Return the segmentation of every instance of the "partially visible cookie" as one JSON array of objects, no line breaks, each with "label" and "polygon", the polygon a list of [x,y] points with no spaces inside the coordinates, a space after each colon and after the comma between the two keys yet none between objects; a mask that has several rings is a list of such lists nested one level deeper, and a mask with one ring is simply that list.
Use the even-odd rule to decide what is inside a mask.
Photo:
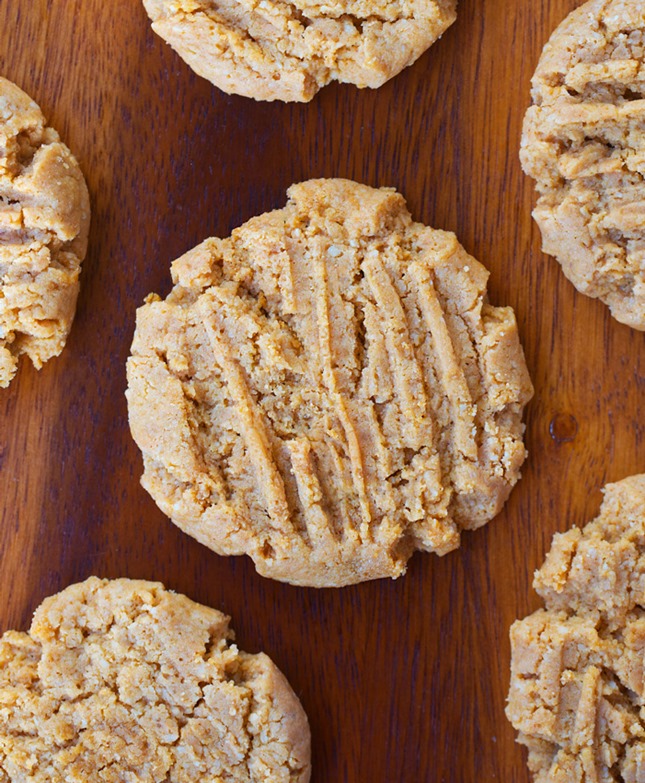
[{"label": "partially visible cookie", "polygon": [[74,781],[161,783],[194,783],[200,780],[232,783],[306,783],[310,776],[308,718],[284,677],[266,655],[241,652],[233,642],[227,616],[164,589],[162,584],[124,579],[111,581],[91,578],[45,600],[36,611],[29,634],[11,631],[0,637],[0,782],[67,783]]},{"label": "partially visible cookie", "polygon": [[637,475],[607,486],[599,516],[582,530],[575,528],[554,537],[552,547],[533,584],[547,607],[516,623],[511,628],[512,668],[507,714],[519,734],[518,740],[529,748],[529,766],[537,783],[582,783],[620,781],[639,783],[645,776],[645,475]]},{"label": "partially visible cookie", "polygon": [[645,7],[640,0],[591,0],[573,11],[553,33],[544,50],[533,80],[533,105],[525,116],[521,155],[524,171],[536,180],[539,198],[533,214],[541,230],[544,251],[556,257],[565,274],[581,293],[605,301],[616,319],[636,329],[645,330]]},{"label": "partially visible cookie", "polygon": [[75,313],[80,267],[86,253],[90,211],[88,191],[77,161],[52,128],[48,127],[39,108],[19,87],[0,77],[0,387],[7,387],[16,372],[20,354],[26,354],[37,369],[63,349]]},{"label": "partially visible cookie", "polygon": [[315,0],[267,0],[252,2],[248,0],[142,0],[157,32],[199,74],[227,93],[235,93],[260,100],[309,101],[321,87],[334,80],[351,83],[361,87],[378,87],[415,61],[455,20],[456,0],[333,0],[328,4]]},{"label": "partially visible cookie", "polygon": [[443,554],[459,546],[461,531],[485,524],[499,511],[517,480],[524,458],[522,411],[532,391],[512,309],[489,305],[486,295],[488,272],[463,249],[453,234],[413,223],[401,194],[340,179],[312,180],[290,187],[287,206],[250,220],[226,239],[208,239],[172,264],[173,290],[165,302],[152,295],[140,310],[127,372],[130,427],[144,458],[143,484],[161,508],[181,528],[220,554],[249,554],[261,574],[302,585],[337,586],[403,573],[414,549]]}]

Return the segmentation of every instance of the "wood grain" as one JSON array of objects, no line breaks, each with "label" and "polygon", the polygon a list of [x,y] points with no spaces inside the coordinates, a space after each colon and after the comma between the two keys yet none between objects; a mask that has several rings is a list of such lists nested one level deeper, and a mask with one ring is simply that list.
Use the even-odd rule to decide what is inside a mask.
[{"label": "wood grain", "polygon": [[[34,97],[82,163],[93,201],[93,222],[77,317],[66,351],[38,373],[25,363],[9,389],[0,393],[0,630],[28,627],[31,612],[43,597],[91,574],[152,578],[231,614],[243,648],[267,651],[287,674],[310,716],[314,746],[314,783],[382,781],[528,782],[525,759],[503,714],[509,669],[508,626],[538,605],[530,583],[554,532],[595,516],[603,483],[645,470],[643,418],[639,404],[645,390],[645,337],[613,321],[604,305],[577,294],[554,261],[540,254],[540,236],[531,219],[532,185],[522,174],[517,157],[522,116],[529,100],[529,81],[544,41],[577,0],[460,0],[458,23],[410,69],[374,93],[340,85],[326,88],[308,105],[261,104],[223,94],[193,74],[153,33],[138,0],[0,0],[0,70]],[[135,309],[149,291],[169,292],[169,262],[208,235],[224,235],[254,214],[283,205],[288,184],[313,176],[345,176],[374,185],[395,185],[407,198],[414,217],[436,227],[454,230],[467,249],[491,269],[490,300],[515,307],[536,392],[528,412],[529,461],[507,507],[489,527],[465,536],[462,549],[443,558],[416,555],[405,578],[337,590],[296,589],[257,577],[249,560],[218,557],[178,531],[139,486],[140,457],[127,428],[124,366],[132,336]]]}]

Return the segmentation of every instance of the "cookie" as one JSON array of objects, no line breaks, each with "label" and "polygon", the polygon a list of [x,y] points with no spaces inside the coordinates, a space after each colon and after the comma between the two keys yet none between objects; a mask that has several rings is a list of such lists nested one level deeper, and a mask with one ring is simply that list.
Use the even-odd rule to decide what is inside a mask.
[{"label": "cookie", "polygon": [[52,128],[48,127],[39,107],[18,87],[4,78],[0,78],[0,387],[7,387],[16,372],[20,355],[26,354],[36,368],[62,351],[73,320],[79,288],[80,267],[86,253],[90,214],[88,191],[77,161]]},{"label": "cookie", "polygon": [[164,589],[162,584],[124,579],[109,581],[93,577],[45,600],[36,611],[29,633],[10,631],[0,637],[0,781],[47,783],[86,781],[157,783],[185,783],[197,781],[225,781],[232,783],[305,783],[310,778],[308,722],[301,706],[284,677],[266,655],[238,651],[225,615]]},{"label": "cookie", "polygon": [[317,0],[273,1],[228,0],[216,3],[211,0],[143,0],[154,30],[178,53],[195,72],[226,92],[248,96],[257,100],[308,101],[324,86],[334,80],[372,88],[378,87],[415,61],[455,20],[456,0],[335,0],[321,5]]},{"label": "cookie", "polygon": [[300,585],[337,586],[403,573],[414,549],[445,553],[459,546],[461,530],[485,525],[500,509],[516,481],[524,458],[522,410],[532,392],[512,310],[490,306],[486,300],[487,271],[462,248],[453,234],[413,223],[402,196],[390,189],[375,189],[345,180],[311,180],[291,187],[286,207],[249,220],[226,239],[208,239],[172,264],[174,288],[165,301],[151,295],[139,312],[128,368],[129,425],[144,458],[143,484],[161,508],[182,529],[221,555],[250,554],[261,574]]},{"label": "cookie", "polygon": [[645,330],[645,39],[645,7],[640,0],[591,0],[571,13],[555,31],[544,50],[533,80],[533,104],[524,120],[521,156],[524,171],[536,180],[539,197],[533,215],[542,233],[544,251],[558,259],[567,278],[583,293],[606,303],[617,320],[639,330]]},{"label": "cookie", "polygon": [[607,486],[599,516],[585,527],[556,535],[543,567],[536,573],[534,586],[544,600],[545,608],[514,624],[511,629],[512,669],[507,715],[519,733],[519,741],[528,747],[530,768],[537,783],[582,783],[620,781],[639,783],[645,774],[645,685],[643,652],[645,648],[645,473]]}]

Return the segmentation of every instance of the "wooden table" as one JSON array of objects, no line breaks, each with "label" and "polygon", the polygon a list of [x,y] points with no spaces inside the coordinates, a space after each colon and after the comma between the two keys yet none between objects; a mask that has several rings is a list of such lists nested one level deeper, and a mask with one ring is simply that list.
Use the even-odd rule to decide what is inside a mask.
[{"label": "wooden table", "polygon": [[[225,95],[197,76],[153,33],[138,0],[0,0],[0,70],[34,97],[82,163],[93,203],[92,227],[76,321],[65,352],[38,373],[25,363],[8,390],[0,391],[0,628],[27,628],[33,610],[43,597],[92,574],[153,579],[230,614],[243,649],[268,652],[288,676],[309,714],[313,736],[314,783],[527,782],[525,758],[503,713],[509,673],[508,626],[539,605],[530,583],[554,532],[587,521],[597,512],[602,484],[645,469],[644,426],[638,403],[645,390],[645,336],[613,321],[604,305],[577,294],[554,261],[541,254],[539,233],[530,216],[534,189],[517,162],[521,121],[529,99],[529,81],[544,41],[577,0],[460,0],[458,21],[422,59],[378,91],[328,86],[308,105],[263,104]],[[260,578],[247,558],[220,558],[172,526],[140,486],[141,460],[127,427],[124,366],[133,332],[135,310],[149,291],[170,291],[169,262],[208,235],[224,236],[251,216],[284,205],[287,185],[313,176],[344,176],[371,184],[395,186],[406,196],[414,217],[432,226],[454,230],[467,249],[491,269],[490,300],[515,307],[536,394],[528,410],[527,444],[531,453],[521,480],[502,514],[486,528],[464,536],[462,548],[446,557],[415,555],[405,578],[337,590],[298,589]]]}]

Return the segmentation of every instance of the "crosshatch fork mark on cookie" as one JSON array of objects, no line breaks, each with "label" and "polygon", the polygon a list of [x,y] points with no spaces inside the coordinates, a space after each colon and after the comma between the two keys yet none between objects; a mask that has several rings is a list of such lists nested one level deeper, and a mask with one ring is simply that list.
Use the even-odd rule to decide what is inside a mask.
[{"label": "crosshatch fork mark on cookie", "polygon": [[592,0],[575,10],[556,30],[544,50],[533,80],[533,105],[525,117],[521,156],[524,170],[536,180],[539,198],[533,214],[543,235],[544,250],[558,259],[564,272],[580,292],[604,301],[618,320],[640,330],[645,329],[645,141],[645,8],[636,0]]},{"label": "crosshatch fork mark on cookie", "polygon": [[523,456],[521,412],[532,392],[511,309],[491,307],[485,299],[487,271],[463,250],[454,236],[412,222],[401,195],[340,180],[315,180],[291,187],[288,206],[249,221],[226,240],[209,239],[173,264],[174,290],[164,302],[152,297],[140,311],[128,369],[130,425],[144,456],[144,484],[163,510],[182,528],[221,554],[251,554],[260,573],[302,584],[343,584],[402,573],[415,548],[444,554],[458,546],[462,529],[479,527],[497,513],[517,479]]},{"label": "crosshatch fork mark on cookie", "polygon": [[645,475],[635,475],[606,486],[599,516],[583,528],[556,534],[542,567],[535,574],[534,586],[546,605],[511,627],[512,661],[507,716],[519,733],[518,742],[528,747],[528,764],[536,783],[551,781],[618,781],[637,783],[643,779],[645,752],[643,650],[645,643],[645,554]]},{"label": "crosshatch fork mark on cookie", "polygon": [[0,387],[8,386],[17,371],[19,357],[25,353],[37,368],[62,351],[73,320],[79,287],[80,266],[86,252],[90,213],[89,197],[83,176],[76,160],[54,130],[47,126],[39,107],[21,90],[6,79],[0,78]]}]

